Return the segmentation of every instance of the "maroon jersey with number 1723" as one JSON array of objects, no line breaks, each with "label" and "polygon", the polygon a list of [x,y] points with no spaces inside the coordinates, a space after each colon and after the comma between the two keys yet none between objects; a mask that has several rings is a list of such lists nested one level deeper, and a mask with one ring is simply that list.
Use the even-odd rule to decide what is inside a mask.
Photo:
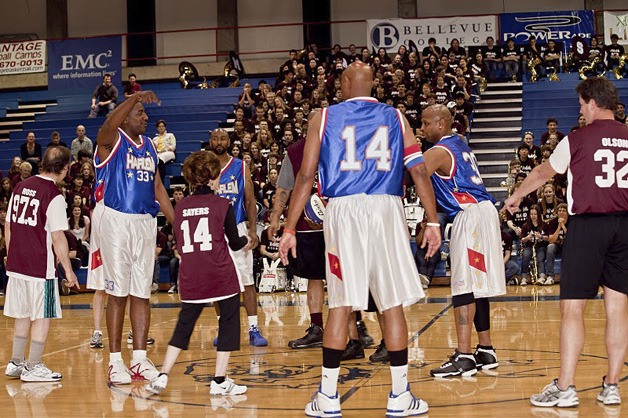
[{"label": "maroon jersey with number 1723", "polygon": [[176,205],[175,211],[174,230],[177,248],[181,258],[179,273],[179,296],[182,301],[202,300],[232,295],[240,292],[239,282],[234,264],[229,252],[228,245],[225,236],[225,220],[229,206],[229,200],[210,194],[200,194],[186,197]]},{"label": "maroon jersey with number 1723", "polygon": [[[13,192],[7,213],[7,225],[10,229],[10,244],[6,266],[8,276],[21,278],[29,280],[43,279],[52,279],[56,278],[55,258],[53,253],[51,231],[68,229],[67,219],[65,217],[65,203],[54,181],[40,176],[34,176],[20,182]],[[61,213],[57,214],[64,221],[50,226],[48,209],[55,198],[61,199],[63,203],[58,207]]]}]

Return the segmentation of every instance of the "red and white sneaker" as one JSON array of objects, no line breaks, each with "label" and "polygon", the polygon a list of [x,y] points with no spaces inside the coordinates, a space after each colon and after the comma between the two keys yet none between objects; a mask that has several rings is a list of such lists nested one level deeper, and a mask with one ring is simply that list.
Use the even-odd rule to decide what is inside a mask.
[{"label": "red and white sneaker", "polygon": [[108,374],[108,381],[113,384],[130,384],[132,380],[130,372],[122,360],[117,360],[109,363]]},{"label": "red and white sneaker", "polygon": [[130,375],[133,381],[141,381],[146,380],[150,381],[158,377],[159,373],[153,364],[148,358],[146,358],[139,360],[133,359],[130,364]]}]

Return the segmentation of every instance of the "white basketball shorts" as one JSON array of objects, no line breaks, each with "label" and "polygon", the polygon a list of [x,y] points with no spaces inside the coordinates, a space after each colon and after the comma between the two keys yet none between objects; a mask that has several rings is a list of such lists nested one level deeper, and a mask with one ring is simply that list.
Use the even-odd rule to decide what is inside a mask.
[{"label": "white basketball shorts", "polygon": [[366,310],[368,305],[369,289],[380,312],[399,305],[407,306],[415,303],[425,296],[418,277],[418,272],[412,255],[402,202],[400,197],[388,195],[371,195],[361,194],[330,199],[326,209],[324,228],[328,300],[330,308],[349,306],[354,310]]},{"label": "white basketball shorts", "polygon": [[6,290],[4,310],[4,315],[10,317],[18,319],[23,318],[29,318],[32,320],[46,318],[61,318],[62,314],[57,279],[41,280],[29,280],[13,277],[9,277]]},{"label": "white basketball shorts", "polygon": [[[244,251],[243,249],[235,252],[229,248],[229,253],[230,253],[236,269],[240,285],[241,291],[244,291],[244,286],[254,285],[253,264],[253,250]],[[238,231],[240,236],[248,236],[248,229],[245,222],[242,222],[237,225]]]},{"label": "white basketball shorts", "polygon": [[453,223],[450,246],[451,272],[451,288],[453,296],[473,293],[475,298],[481,298],[497,296],[506,293],[505,280],[505,270],[503,261],[501,239],[499,215],[494,205],[489,200],[471,206],[457,214]]},{"label": "white basketball shorts", "polygon": [[87,285],[88,289],[105,290],[108,294],[118,297],[125,297],[130,295],[147,300],[150,296],[153,273],[155,262],[157,219],[148,214],[126,214],[107,207],[99,202],[93,212]]}]

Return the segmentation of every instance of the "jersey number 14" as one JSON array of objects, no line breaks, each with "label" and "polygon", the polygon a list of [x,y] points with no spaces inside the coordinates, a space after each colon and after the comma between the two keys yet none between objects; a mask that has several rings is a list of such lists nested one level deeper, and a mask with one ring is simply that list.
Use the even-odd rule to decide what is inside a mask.
[{"label": "jersey number 14", "polygon": [[209,230],[209,222],[208,218],[200,218],[198,223],[191,238],[190,233],[190,224],[188,220],[184,220],[181,224],[181,229],[183,233],[183,244],[181,248],[183,253],[189,253],[193,252],[195,248],[195,244],[200,244],[200,251],[208,251],[212,250],[212,236]]},{"label": "jersey number 14", "polygon": [[[367,145],[364,158],[368,160],[376,160],[376,171],[391,171],[391,151],[389,147],[389,139],[388,126],[379,126]],[[345,159],[340,162],[340,169],[343,171],[360,171],[362,168],[362,161],[357,159],[356,152],[356,130],[355,126],[346,126],[342,132],[342,138],[345,142]]]}]

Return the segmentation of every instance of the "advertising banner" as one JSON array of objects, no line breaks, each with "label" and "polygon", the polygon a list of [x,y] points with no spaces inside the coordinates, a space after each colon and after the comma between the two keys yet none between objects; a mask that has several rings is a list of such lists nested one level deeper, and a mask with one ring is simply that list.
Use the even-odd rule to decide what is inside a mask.
[{"label": "advertising banner", "polygon": [[611,12],[604,12],[604,41],[605,45],[609,45],[611,43],[610,36],[614,34],[618,35],[618,43],[624,45],[628,45],[628,9],[627,11]]},{"label": "advertising banner", "polygon": [[92,90],[101,82],[104,74],[110,74],[114,85],[121,85],[121,36],[101,38],[75,39],[49,42],[48,83],[48,89],[67,89],[84,88]]},{"label": "advertising banner", "polygon": [[550,40],[565,45],[564,49],[570,49],[572,37],[579,36],[587,41],[595,34],[594,12],[590,10],[580,10],[578,11],[538,12],[516,13],[505,13],[500,15],[501,43],[505,44],[506,40],[513,38],[516,44],[526,44],[532,34],[543,44]]},{"label": "advertising banner", "polygon": [[396,52],[401,45],[405,45],[410,50],[417,50],[421,52],[428,44],[428,39],[432,37],[436,39],[437,46],[449,48],[451,40],[455,38],[459,40],[461,46],[479,46],[485,44],[487,36],[497,37],[497,27],[498,17],[494,15],[481,15],[483,16],[452,17],[421,19],[367,19],[367,47],[372,50],[383,48],[390,52]]},{"label": "advertising banner", "polygon": [[44,72],[46,63],[46,41],[42,40],[7,43],[0,43],[0,75]]}]

